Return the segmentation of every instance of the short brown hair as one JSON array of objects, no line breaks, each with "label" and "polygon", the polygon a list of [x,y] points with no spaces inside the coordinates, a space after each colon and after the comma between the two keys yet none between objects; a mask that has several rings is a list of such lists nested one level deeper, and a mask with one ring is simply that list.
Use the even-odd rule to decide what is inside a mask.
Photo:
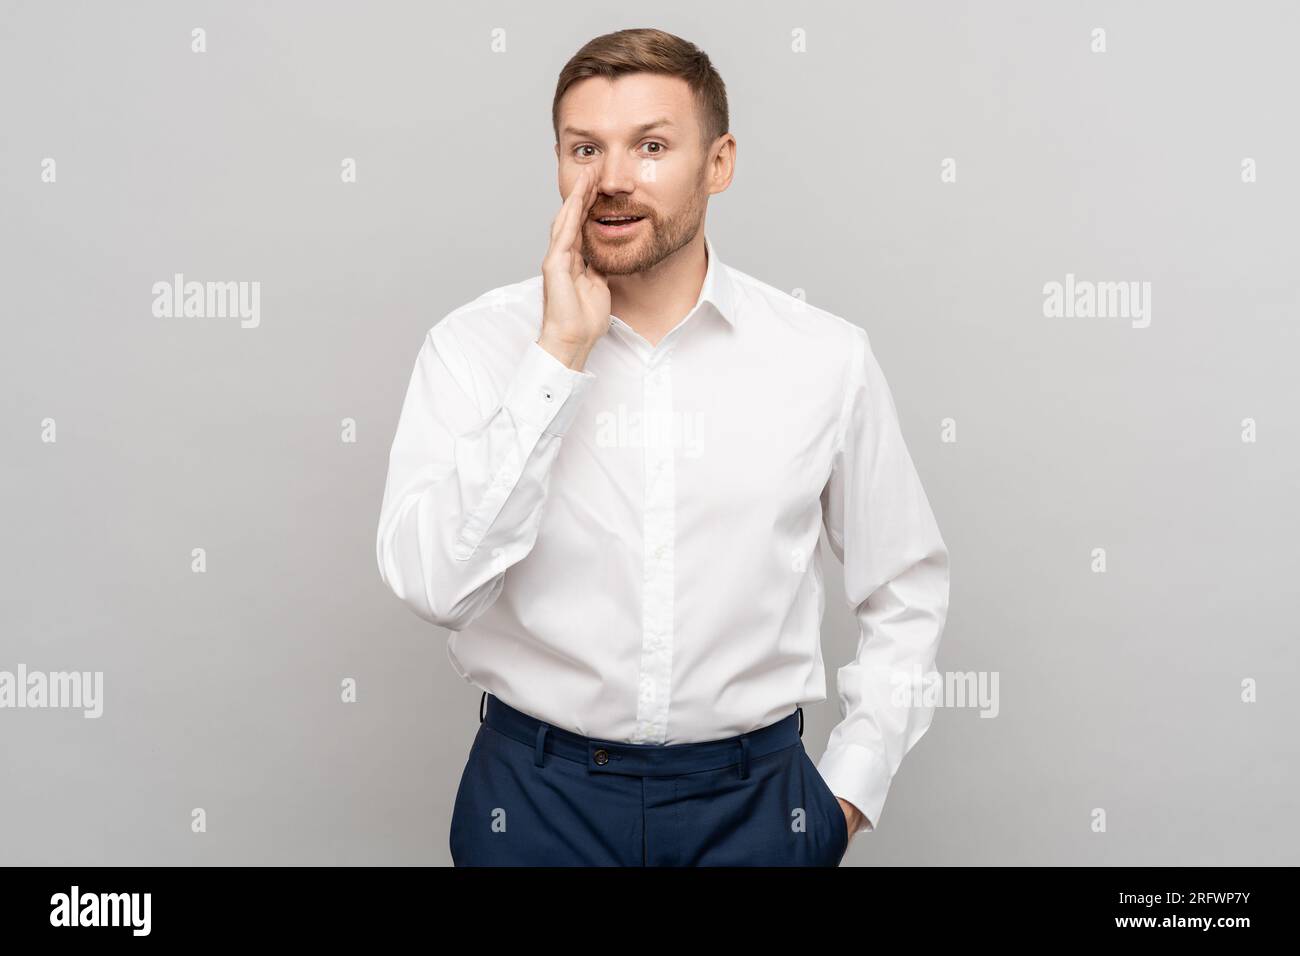
[{"label": "short brown hair", "polygon": [[701,132],[706,149],[717,137],[729,132],[729,114],[725,85],[705,52],[690,42],[661,30],[648,28],[618,30],[590,40],[568,61],[560,72],[552,108],[553,129],[559,142],[558,115],[560,100],[571,85],[583,79],[596,76],[612,79],[623,75],[642,72],[682,77],[693,91],[701,121]]}]

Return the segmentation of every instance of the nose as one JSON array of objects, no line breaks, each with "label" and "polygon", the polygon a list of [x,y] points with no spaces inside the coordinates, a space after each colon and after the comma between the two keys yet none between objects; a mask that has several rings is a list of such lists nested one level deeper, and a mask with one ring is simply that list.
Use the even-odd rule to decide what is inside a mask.
[{"label": "nose", "polygon": [[637,172],[640,160],[634,156],[626,156],[616,153],[608,155],[603,159],[598,176],[598,190],[607,195],[614,195],[631,192],[635,189]]}]

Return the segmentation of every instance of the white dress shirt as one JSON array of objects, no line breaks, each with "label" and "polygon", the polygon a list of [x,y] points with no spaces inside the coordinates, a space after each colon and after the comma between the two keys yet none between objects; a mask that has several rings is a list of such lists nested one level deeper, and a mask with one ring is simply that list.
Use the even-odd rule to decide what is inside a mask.
[{"label": "white dress shirt", "polygon": [[827,696],[819,632],[824,609],[820,530],[844,568],[846,597],[861,628],[855,658],[836,671],[841,716],[817,765],[832,792],[858,807],[874,828],[899,763],[930,725],[934,710],[920,698],[898,702],[893,678],[932,672],[948,607],[948,554],[902,435],[892,396],[863,329],[722,263],[706,234],[707,273],[693,309],[654,347],[617,316],[577,372],[537,345],[542,320],[542,276],[494,289],[443,317],[423,339],[397,424],[377,532],[377,561],[384,583],[421,618],[449,630],[448,656],[458,675],[516,708],[573,733],[625,742],[666,744],[711,740],[755,730]]}]

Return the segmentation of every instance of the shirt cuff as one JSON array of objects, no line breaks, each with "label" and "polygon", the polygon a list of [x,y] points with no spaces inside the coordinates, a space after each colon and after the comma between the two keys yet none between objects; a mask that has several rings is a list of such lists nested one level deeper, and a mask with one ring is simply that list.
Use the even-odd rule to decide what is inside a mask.
[{"label": "shirt cuff", "polygon": [[890,785],[891,776],[884,760],[871,750],[856,744],[846,744],[824,753],[817,766],[834,795],[851,803],[867,818],[854,832],[875,830]]},{"label": "shirt cuff", "polygon": [[537,342],[533,341],[526,347],[521,361],[504,397],[503,404],[517,421],[523,421],[550,435],[561,436],[566,433],[580,405],[582,396],[596,377],[591,371],[570,369]]}]

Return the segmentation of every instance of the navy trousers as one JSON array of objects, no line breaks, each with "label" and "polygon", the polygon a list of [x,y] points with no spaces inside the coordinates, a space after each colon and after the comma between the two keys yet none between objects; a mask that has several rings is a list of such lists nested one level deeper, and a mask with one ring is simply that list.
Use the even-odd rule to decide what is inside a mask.
[{"label": "navy trousers", "polygon": [[479,726],[460,781],[451,820],[450,851],[455,866],[839,866],[849,840],[844,812],[802,745],[802,709],[779,722],[749,733],[714,741],[670,745],[630,744],[582,736],[544,723],[485,693]]}]

